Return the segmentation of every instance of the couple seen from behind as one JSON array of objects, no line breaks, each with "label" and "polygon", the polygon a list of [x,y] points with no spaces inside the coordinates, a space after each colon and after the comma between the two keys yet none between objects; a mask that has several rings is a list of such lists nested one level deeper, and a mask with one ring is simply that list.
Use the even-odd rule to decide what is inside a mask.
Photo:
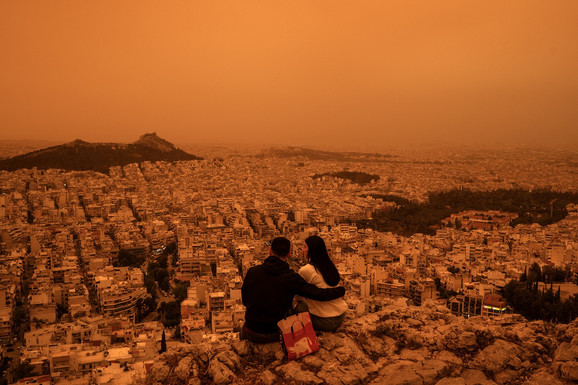
[{"label": "couple seen from behind", "polygon": [[[283,237],[277,237],[272,241],[268,256],[263,263],[248,270],[242,286],[242,301],[246,308],[245,323],[241,329],[240,338],[259,343],[275,342],[279,340],[279,331],[276,323],[291,314],[305,311],[309,311],[313,326],[316,331],[336,331],[344,321],[347,305],[343,298],[346,289],[338,285],[341,279],[336,267],[329,257],[324,241],[318,236],[310,236],[305,240],[306,246],[304,252],[309,262],[296,273],[290,268],[287,261],[290,256],[291,244],[289,240]],[[294,297],[297,302],[294,307]]]}]

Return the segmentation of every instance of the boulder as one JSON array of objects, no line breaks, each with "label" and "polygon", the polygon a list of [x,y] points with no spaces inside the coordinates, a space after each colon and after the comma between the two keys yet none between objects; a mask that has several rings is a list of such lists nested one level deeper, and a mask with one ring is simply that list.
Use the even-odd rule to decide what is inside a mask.
[{"label": "boulder", "polygon": [[525,385],[545,385],[543,384],[552,385],[563,385],[563,383],[552,374],[545,369],[541,369],[535,373],[522,384]]},{"label": "boulder", "polygon": [[153,383],[161,383],[165,382],[167,378],[170,373],[170,369],[168,365],[163,361],[156,361],[152,366],[149,374]]},{"label": "boulder", "polygon": [[572,381],[578,381],[578,362],[574,361],[572,362],[565,362],[561,364],[559,369],[560,375],[563,379],[566,379]]},{"label": "boulder", "polygon": [[185,382],[189,380],[187,379],[193,378],[198,376],[198,365],[190,354],[181,359],[178,364],[174,370],[174,375],[179,379]]},{"label": "boulder", "polygon": [[315,354],[311,354],[301,358],[300,361],[302,365],[305,365],[313,368],[320,369],[327,363],[324,361],[316,355]]},{"label": "boulder", "polygon": [[494,375],[494,381],[498,384],[509,384],[520,377],[522,370],[504,369],[504,370]]},{"label": "boulder", "polygon": [[521,359],[519,357],[521,351],[520,347],[512,343],[502,340],[497,340],[491,345],[482,350],[475,358],[472,364],[472,367],[481,369],[489,373],[494,374],[500,372],[509,367],[517,368],[521,367],[522,363]]},{"label": "boulder", "polygon": [[487,378],[485,374],[482,371],[474,369],[469,369],[462,372],[461,377],[463,377],[467,385],[496,385],[495,382]]},{"label": "boulder", "polygon": [[240,362],[240,358],[235,352],[231,350],[227,350],[217,354],[213,359],[212,361],[217,360],[223,363],[232,370],[236,370],[240,368],[241,366]]},{"label": "boulder", "polygon": [[463,361],[457,356],[453,353],[448,351],[443,350],[445,351],[440,351],[436,354],[434,358],[448,363],[452,365],[458,366],[462,366],[463,365]]},{"label": "boulder", "polygon": [[259,382],[264,385],[272,385],[278,382],[277,376],[270,371],[269,370],[265,370],[259,379]]},{"label": "boulder", "polygon": [[574,344],[566,342],[562,342],[557,349],[554,355],[554,361],[576,361],[578,358],[578,344]]},{"label": "boulder", "polygon": [[263,358],[267,360],[278,359],[282,359],[285,355],[285,354],[281,345],[279,342],[260,344],[249,342],[251,349],[253,354]]},{"label": "boulder", "polygon": [[477,342],[477,338],[475,333],[466,331],[466,332],[461,333],[458,337],[457,343],[459,347],[466,348],[470,348],[476,346]]},{"label": "boulder", "polygon": [[379,376],[374,381],[369,384],[374,385],[385,384],[392,385],[424,385],[424,380],[416,371],[416,369],[422,369],[421,364],[408,361],[400,361],[386,366],[379,371]]},{"label": "boulder", "polygon": [[335,334],[327,337],[323,336],[320,340],[320,344],[324,349],[331,350],[331,355],[337,359],[342,365],[346,366],[357,363],[361,364],[365,369],[367,371],[371,373],[377,371],[377,368],[373,361],[367,356],[353,340],[345,335]]},{"label": "boulder", "polygon": [[275,370],[282,375],[285,379],[289,381],[293,381],[302,384],[321,384],[324,382],[319,378],[312,372],[307,370],[303,370],[300,364],[295,361],[291,361],[286,364],[277,367]]},{"label": "boulder", "polygon": [[420,349],[416,350],[404,349],[400,354],[400,358],[403,360],[409,360],[414,361],[421,362],[425,360],[431,356],[431,353],[426,349]]},{"label": "boulder", "polygon": [[364,351],[369,355],[373,357],[385,357],[394,354],[395,350],[396,350],[395,341],[392,337],[384,336],[377,337],[369,336],[364,340],[359,342]]},{"label": "boulder", "polygon": [[208,368],[208,374],[212,377],[214,384],[229,384],[233,382],[236,378],[235,373],[224,363],[216,359],[210,361]]},{"label": "boulder", "polygon": [[424,325],[424,323],[423,321],[411,318],[407,318],[409,319],[406,319],[406,322],[409,327],[418,328]]},{"label": "boulder", "polygon": [[325,384],[334,385],[351,385],[353,384],[364,383],[369,374],[363,366],[357,363],[347,366],[333,365],[329,366],[329,365],[323,367],[322,370],[317,373],[317,377],[323,380]]},{"label": "boulder", "polygon": [[465,380],[461,377],[457,377],[451,378],[447,377],[449,378],[444,378],[438,381],[435,385],[464,385],[466,384]]},{"label": "boulder", "polygon": [[234,342],[233,341],[232,347],[235,352],[240,356],[243,357],[249,355],[251,352],[251,344],[252,343],[247,340],[238,340]]}]

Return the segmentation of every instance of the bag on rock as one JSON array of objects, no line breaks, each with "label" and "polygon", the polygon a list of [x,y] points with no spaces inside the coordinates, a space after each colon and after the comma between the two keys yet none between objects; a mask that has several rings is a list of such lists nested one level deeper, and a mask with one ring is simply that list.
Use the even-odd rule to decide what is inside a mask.
[{"label": "bag on rock", "polygon": [[289,360],[295,360],[306,355],[319,351],[319,345],[308,311],[287,317],[278,322],[278,326],[282,334],[282,342]]}]

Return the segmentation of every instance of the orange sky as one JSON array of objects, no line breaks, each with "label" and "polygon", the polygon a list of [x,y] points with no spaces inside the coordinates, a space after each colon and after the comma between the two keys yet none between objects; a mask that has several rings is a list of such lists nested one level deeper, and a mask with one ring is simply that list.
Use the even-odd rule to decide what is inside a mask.
[{"label": "orange sky", "polygon": [[568,145],[578,145],[578,0],[466,1],[462,0],[294,1],[213,0],[161,1],[60,1],[0,1],[0,139],[29,139],[107,141],[131,142],[146,132],[156,131],[159,136],[176,143],[249,143],[323,145],[380,145],[436,142]]}]

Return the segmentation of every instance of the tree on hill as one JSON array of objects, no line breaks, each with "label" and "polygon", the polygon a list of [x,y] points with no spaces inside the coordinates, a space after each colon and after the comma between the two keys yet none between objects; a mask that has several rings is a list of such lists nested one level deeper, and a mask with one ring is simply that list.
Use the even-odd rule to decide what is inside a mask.
[{"label": "tree on hill", "polygon": [[514,310],[530,320],[542,320],[552,322],[570,323],[578,316],[578,295],[574,295],[564,301],[561,301],[559,292],[554,293],[552,287],[543,289],[542,291],[538,290],[538,282],[519,282],[512,279],[504,288],[502,292],[504,297],[508,303]]},{"label": "tree on hill", "polygon": [[159,354],[165,353],[167,349],[166,340],[165,330],[163,329],[161,342],[161,346],[159,352]]}]

